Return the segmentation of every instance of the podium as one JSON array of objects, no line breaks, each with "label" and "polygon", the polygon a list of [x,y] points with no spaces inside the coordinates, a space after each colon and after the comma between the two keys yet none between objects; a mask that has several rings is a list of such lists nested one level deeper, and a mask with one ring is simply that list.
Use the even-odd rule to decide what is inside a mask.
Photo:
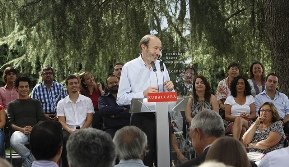
[{"label": "podium", "polygon": [[180,111],[184,111],[186,104],[188,100],[188,97],[177,97],[176,92],[163,92],[159,93],[150,93],[147,98],[141,99],[143,98],[136,98],[132,99],[131,104],[130,113],[156,112],[156,125],[157,149],[156,147],[157,153],[157,167],[170,167],[170,142],[169,144],[170,137],[169,130],[169,126],[168,111],[174,111],[178,112]]}]

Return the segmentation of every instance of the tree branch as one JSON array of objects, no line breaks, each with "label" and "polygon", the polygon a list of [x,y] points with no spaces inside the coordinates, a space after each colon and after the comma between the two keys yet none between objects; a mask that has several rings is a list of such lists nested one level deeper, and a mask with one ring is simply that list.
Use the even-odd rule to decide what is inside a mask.
[{"label": "tree branch", "polygon": [[224,20],[227,21],[233,17],[237,15],[246,10],[248,9],[245,8],[243,8],[236,11],[236,12],[232,14],[227,18]]}]

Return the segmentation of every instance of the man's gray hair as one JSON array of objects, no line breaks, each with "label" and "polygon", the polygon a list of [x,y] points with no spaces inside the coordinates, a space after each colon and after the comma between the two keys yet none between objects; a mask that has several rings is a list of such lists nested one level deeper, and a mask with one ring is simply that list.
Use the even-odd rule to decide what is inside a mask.
[{"label": "man's gray hair", "polygon": [[143,36],[139,43],[139,47],[141,51],[142,50],[141,45],[143,44],[147,46],[148,46],[149,42],[151,38],[159,38],[154,35],[147,34],[149,35],[145,35],[144,38]]},{"label": "man's gray hair", "polygon": [[224,136],[225,132],[224,124],[222,119],[220,115],[217,113],[211,110],[204,110],[195,115],[191,122],[191,124],[190,129],[192,130],[196,128],[201,129],[202,131],[205,135],[217,137]]},{"label": "man's gray hair", "polygon": [[147,137],[145,133],[138,128],[134,126],[125,126],[116,132],[113,141],[116,147],[116,151],[119,157],[119,159],[129,160],[130,159],[141,159],[144,154],[146,150],[147,142]]},{"label": "man's gray hair", "polygon": [[95,129],[91,128],[84,129],[78,130],[70,135],[66,145],[68,162],[71,167],[111,167],[114,165],[115,155],[115,148],[110,135],[100,130]]}]

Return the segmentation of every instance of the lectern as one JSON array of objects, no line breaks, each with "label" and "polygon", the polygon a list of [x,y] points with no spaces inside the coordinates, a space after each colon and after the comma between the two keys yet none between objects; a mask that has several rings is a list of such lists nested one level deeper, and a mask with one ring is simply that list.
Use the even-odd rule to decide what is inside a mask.
[{"label": "lectern", "polygon": [[168,112],[173,110],[176,111],[184,111],[185,106],[187,102],[187,98],[185,97],[177,97],[177,96],[176,92],[163,92],[159,93],[150,93],[147,98],[141,99],[143,98],[136,98],[132,99],[131,104],[130,112],[132,113],[151,112],[156,112],[156,125],[157,131],[156,129],[157,143],[157,158],[158,162],[157,166],[160,167],[169,167],[170,165],[170,145],[169,140],[170,136],[169,131],[169,127]]}]

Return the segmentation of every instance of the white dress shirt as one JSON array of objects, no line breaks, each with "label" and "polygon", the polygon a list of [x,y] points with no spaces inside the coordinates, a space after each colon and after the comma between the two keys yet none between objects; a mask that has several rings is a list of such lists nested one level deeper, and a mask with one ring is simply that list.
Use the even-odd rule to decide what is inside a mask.
[{"label": "white dress shirt", "polygon": [[87,97],[80,94],[75,104],[72,100],[70,100],[69,96],[67,96],[63,99],[58,102],[57,107],[57,116],[65,116],[66,122],[66,123],[69,127],[75,129],[77,125],[78,126],[82,127],[87,117],[87,113],[94,113],[94,110],[93,105],[91,99]]},{"label": "white dress shirt", "polygon": [[123,67],[120,79],[119,87],[117,97],[117,103],[120,105],[130,105],[132,98],[144,98],[144,96],[143,92],[149,87],[157,87],[161,93],[168,90],[164,90],[164,85],[163,83],[170,80],[168,72],[165,65],[164,64],[164,69],[163,73],[160,69],[160,61],[158,60],[155,61],[156,71],[155,73],[152,68],[148,68],[140,55],[139,57],[132,60],[126,63]]},{"label": "white dress shirt", "polygon": [[288,147],[280,149],[276,150],[275,150],[266,154],[261,160],[261,161],[258,166],[261,167],[284,167],[289,166],[289,147]]}]

